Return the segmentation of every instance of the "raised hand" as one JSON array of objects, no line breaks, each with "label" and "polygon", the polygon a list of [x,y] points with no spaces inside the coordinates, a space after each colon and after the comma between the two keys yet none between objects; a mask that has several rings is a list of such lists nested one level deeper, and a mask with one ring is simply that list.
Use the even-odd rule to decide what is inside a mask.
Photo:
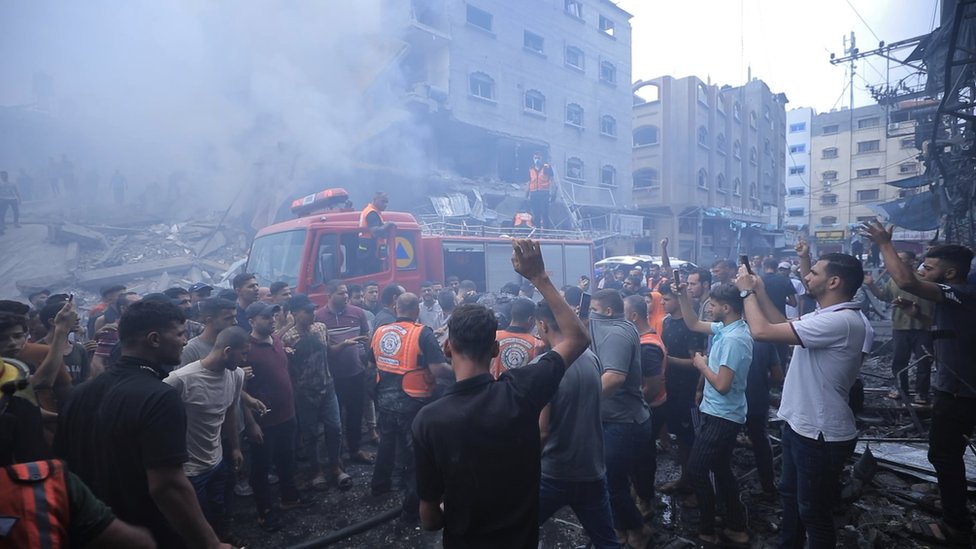
[{"label": "raised hand", "polygon": [[799,256],[808,256],[810,252],[810,248],[808,242],[799,239],[795,246],[795,250]]},{"label": "raised hand", "polygon": [[546,275],[545,267],[539,242],[526,239],[516,240],[513,239],[512,243],[513,247],[512,263],[515,271],[528,280],[533,280]]},{"label": "raised hand", "polygon": [[877,218],[872,220],[863,222],[860,227],[861,234],[868,237],[875,243],[879,245],[890,243],[892,239],[894,226],[886,228]]}]

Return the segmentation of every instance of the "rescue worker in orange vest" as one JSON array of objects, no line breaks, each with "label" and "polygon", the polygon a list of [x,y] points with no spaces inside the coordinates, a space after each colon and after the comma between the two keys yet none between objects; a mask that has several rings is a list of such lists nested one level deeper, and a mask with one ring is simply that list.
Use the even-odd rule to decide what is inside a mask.
[{"label": "rescue worker in orange vest", "polygon": [[552,223],[549,217],[549,203],[555,200],[555,190],[554,173],[551,166],[543,161],[541,152],[536,152],[533,156],[533,162],[529,169],[529,178],[527,196],[530,202],[532,215],[537,227],[542,228],[552,228]]},{"label": "rescue worker in orange vest", "polygon": [[78,546],[95,547],[128,547],[151,548],[156,546],[149,532],[118,520],[107,506],[96,498],[78,477],[68,472],[63,462],[42,460],[51,453],[43,439],[40,411],[35,404],[18,395],[30,386],[26,376],[19,372],[19,365],[0,361],[1,372],[0,395],[0,547],[49,547],[53,549]]},{"label": "rescue worker in orange vest", "polygon": [[[649,324],[647,303],[643,295],[628,296],[624,301],[624,316],[636,329],[640,337],[640,356],[642,375],[642,391],[644,399],[648,404],[652,415],[652,430],[655,439],[662,426],[664,419],[663,406],[667,400],[665,381],[667,366],[667,358],[666,349],[660,336]],[[654,458],[645,463],[640,464],[635,474],[634,485],[639,498],[638,507],[646,518],[653,511],[656,465],[656,446],[652,439],[651,446]]]},{"label": "rescue worker in orange vest", "polygon": [[382,260],[388,256],[388,235],[395,226],[392,222],[384,222],[382,212],[386,210],[390,199],[385,192],[377,192],[372,200],[361,212],[359,223],[360,232],[359,237],[358,270],[359,274],[370,274],[382,271]]},{"label": "rescue worker in orange vest", "polygon": [[505,371],[525,366],[535,358],[539,347],[539,340],[530,332],[535,323],[534,317],[536,306],[534,302],[525,298],[519,298],[512,301],[510,310],[511,320],[509,326],[496,332],[496,340],[499,346],[499,351],[490,364],[490,372],[495,379],[499,378]]},{"label": "rescue worker in orange vest", "polygon": [[371,493],[376,496],[393,490],[392,475],[397,455],[402,457],[404,493],[401,518],[409,522],[419,522],[419,500],[416,489],[411,427],[417,412],[434,398],[437,378],[451,377],[452,371],[432,329],[419,323],[420,303],[418,296],[412,293],[403,293],[397,299],[395,306],[397,318],[396,322],[378,327],[374,332],[367,355],[370,365],[377,369],[376,404],[377,412],[377,425],[380,437],[371,485]]},{"label": "rescue worker in orange vest", "polygon": [[6,465],[0,471],[0,547],[34,548],[43,547],[54,549],[73,547],[112,547],[155,548],[156,544],[148,531],[119,520],[105,504],[96,498],[78,477],[67,471],[64,463],[55,459]]}]

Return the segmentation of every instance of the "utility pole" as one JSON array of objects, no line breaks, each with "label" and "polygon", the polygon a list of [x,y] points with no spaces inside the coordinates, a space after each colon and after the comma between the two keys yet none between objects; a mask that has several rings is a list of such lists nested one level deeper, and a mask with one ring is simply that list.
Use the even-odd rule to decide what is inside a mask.
[{"label": "utility pole", "polygon": [[[844,36],[844,53],[849,59],[849,118],[850,122],[849,131],[849,156],[848,187],[847,213],[846,217],[848,229],[852,222],[853,202],[854,198],[853,181],[854,183],[853,157],[855,153],[854,146],[854,78],[857,67],[855,63],[859,52],[856,46],[855,32],[851,30],[849,42]],[[845,232],[845,246],[850,244],[846,230]]]}]

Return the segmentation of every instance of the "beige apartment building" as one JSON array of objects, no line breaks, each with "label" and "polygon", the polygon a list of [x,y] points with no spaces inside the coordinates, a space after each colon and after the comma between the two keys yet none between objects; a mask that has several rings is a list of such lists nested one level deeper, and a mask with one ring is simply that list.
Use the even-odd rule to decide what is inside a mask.
[{"label": "beige apartment building", "polygon": [[[921,171],[915,139],[916,122],[908,117],[900,122],[880,105],[871,105],[850,110],[846,109],[814,115],[812,119],[809,177],[809,236],[817,252],[849,251],[853,241],[858,239],[856,228],[859,223],[877,216],[876,205],[906,196],[915,189],[900,189],[888,183],[917,175]],[[902,234],[902,240],[925,239],[925,234]]]}]

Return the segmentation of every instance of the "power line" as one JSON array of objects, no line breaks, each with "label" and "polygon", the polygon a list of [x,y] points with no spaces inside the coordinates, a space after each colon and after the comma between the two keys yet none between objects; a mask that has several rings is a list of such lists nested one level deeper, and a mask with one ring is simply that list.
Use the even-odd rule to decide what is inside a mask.
[{"label": "power line", "polygon": [[882,41],[878,35],[874,31],[871,27],[854,6],[850,0],[845,0],[846,2],[855,14],[879,43]]}]

